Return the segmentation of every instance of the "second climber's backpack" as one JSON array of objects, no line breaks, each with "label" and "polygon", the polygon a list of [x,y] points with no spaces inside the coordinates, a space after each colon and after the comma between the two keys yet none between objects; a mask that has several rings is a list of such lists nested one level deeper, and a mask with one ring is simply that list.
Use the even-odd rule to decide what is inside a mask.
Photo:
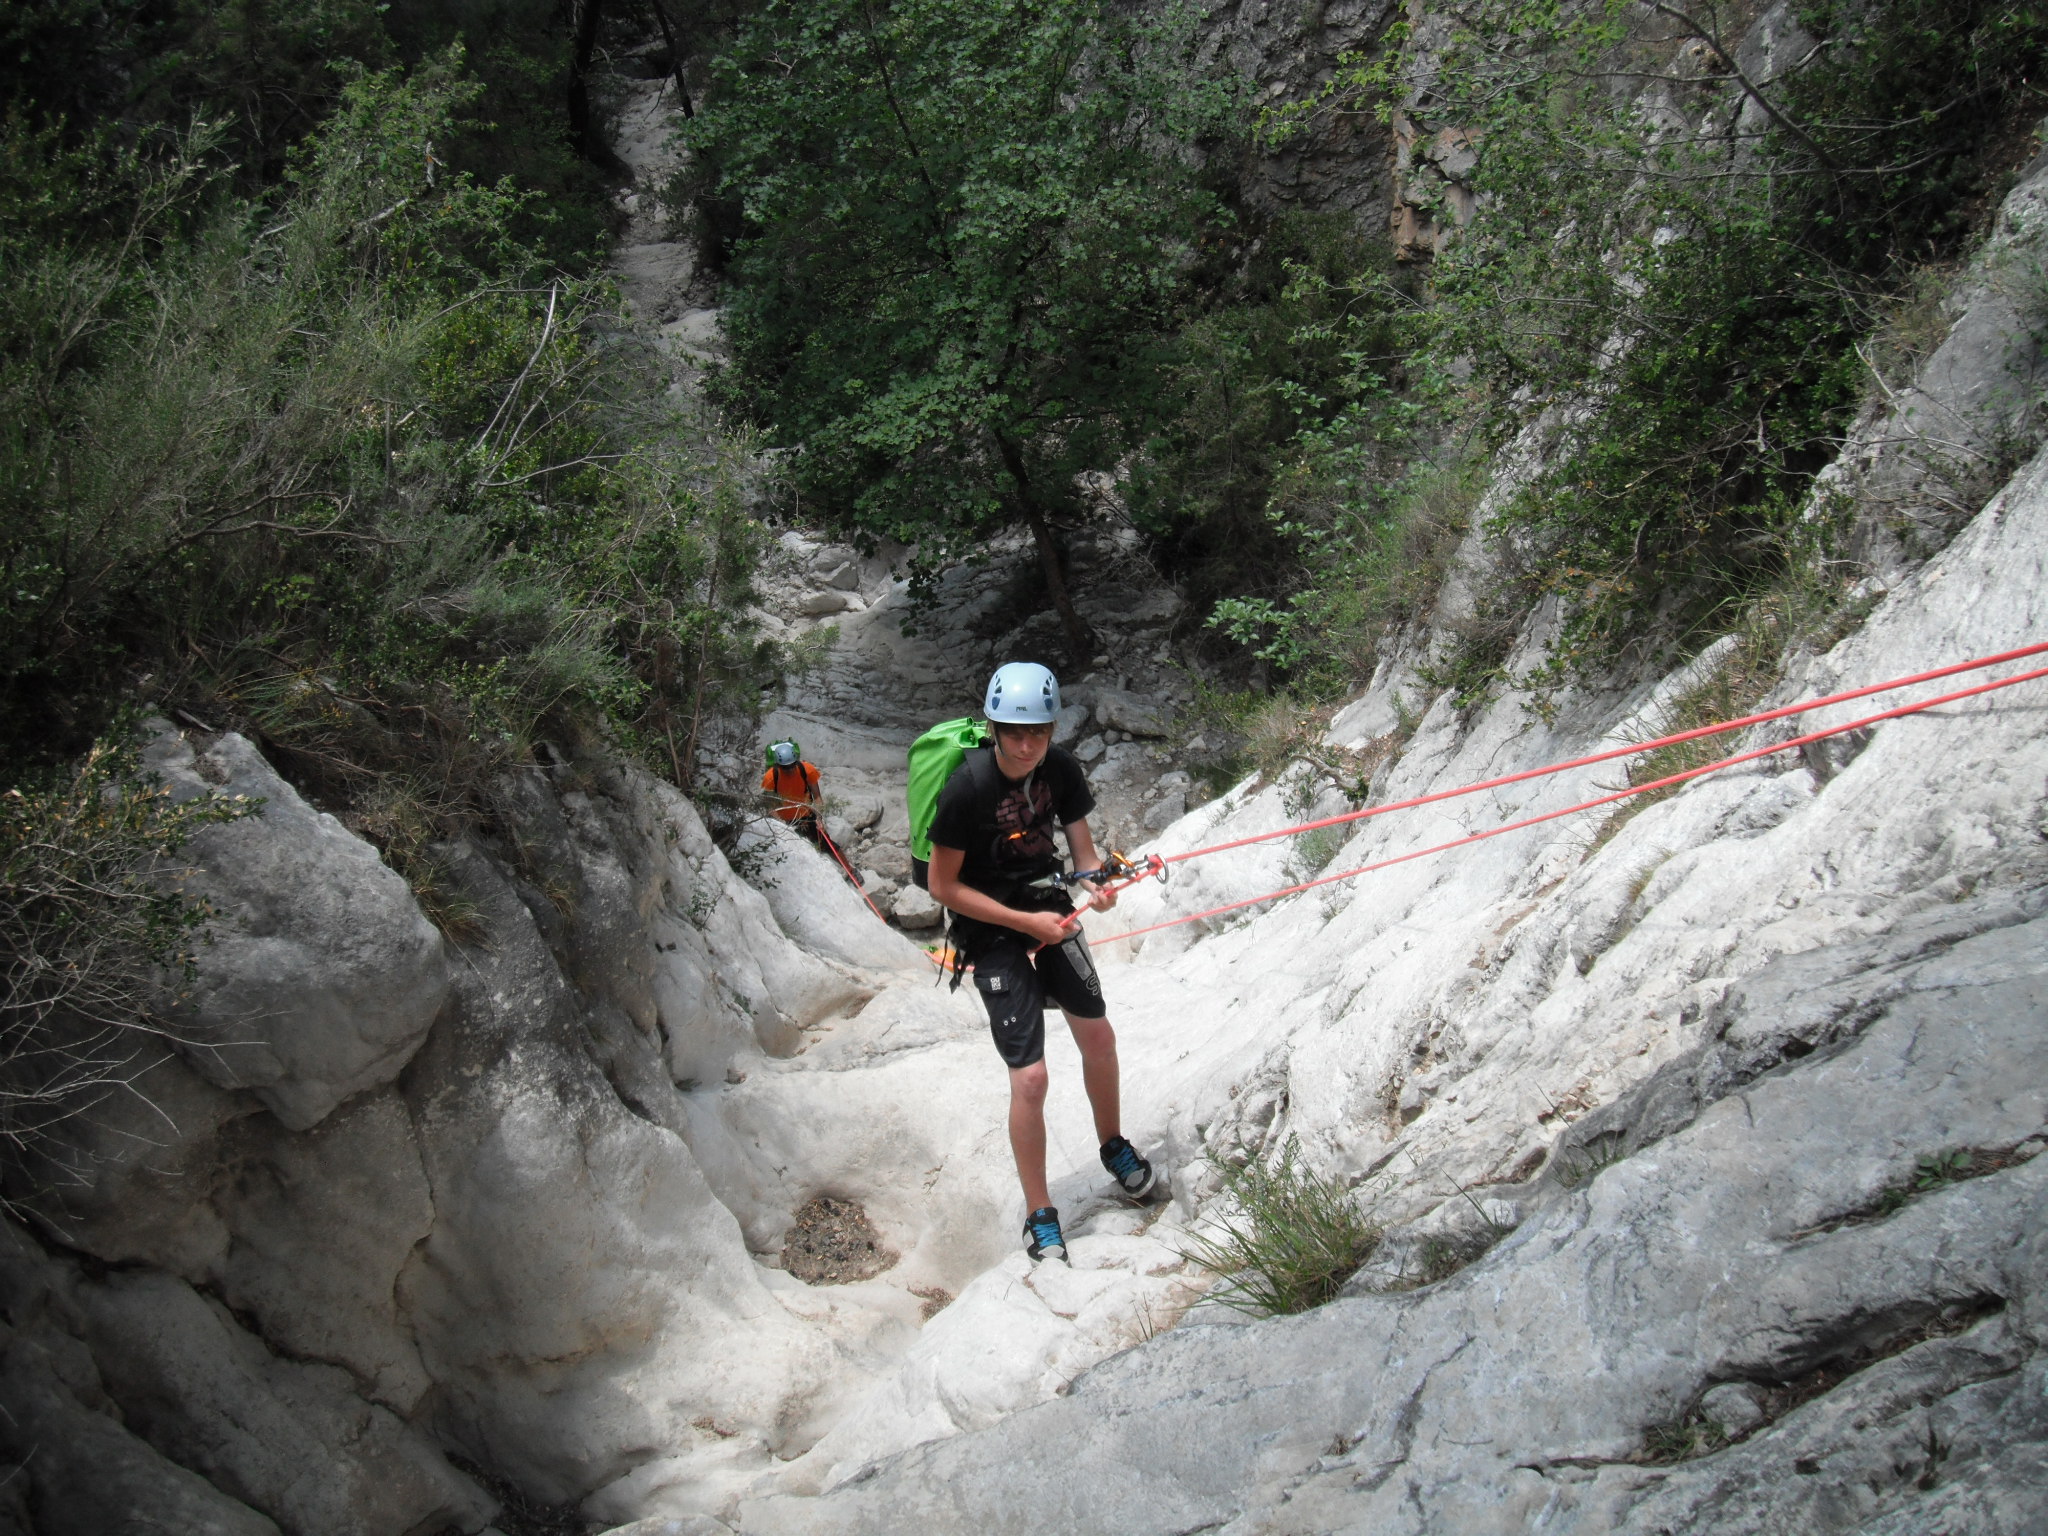
[{"label": "second climber's backpack", "polygon": [[[913,881],[921,888],[928,888],[928,867],[931,850],[929,832],[941,791],[955,769],[977,749],[986,747],[989,743],[987,722],[971,717],[963,717],[933,725],[909,747],[907,801]],[[973,761],[986,764],[989,775],[996,773],[992,754],[982,751]]]}]

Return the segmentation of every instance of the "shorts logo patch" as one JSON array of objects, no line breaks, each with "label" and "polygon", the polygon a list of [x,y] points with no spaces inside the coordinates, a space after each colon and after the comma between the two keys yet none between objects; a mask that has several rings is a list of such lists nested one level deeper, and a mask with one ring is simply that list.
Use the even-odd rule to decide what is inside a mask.
[{"label": "shorts logo patch", "polygon": [[1006,990],[1006,978],[998,974],[989,977],[987,983],[987,990],[991,992],[1002,992]]}]

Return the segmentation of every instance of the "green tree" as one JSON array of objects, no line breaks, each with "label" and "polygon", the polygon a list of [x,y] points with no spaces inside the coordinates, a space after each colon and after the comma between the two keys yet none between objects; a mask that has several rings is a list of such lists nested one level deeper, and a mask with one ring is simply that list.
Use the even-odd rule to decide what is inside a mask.
[{"label": "green tree", "polygon": [[1222,203],[1203,184],[1197,146],[1217,135],[1230,99],[1227,85],[1194,78],[1184,17],[1145,21],[1091,0],[773,0],[738,37],[688,138],[743,208],[749,231],[736,252],[728,327],[734,350],[729,392],[787,443],[801,446],[797,483],[814,504],[869,531],[920,543],[931,558],[1021,523],[1033,536],[1049,594],[1077,656],[1093,645],[1064,582],[1054,523],[1073,498],[1076,472],[1111,467],[1171,414],[1171,345],[1201,246],[1225,221]]}]

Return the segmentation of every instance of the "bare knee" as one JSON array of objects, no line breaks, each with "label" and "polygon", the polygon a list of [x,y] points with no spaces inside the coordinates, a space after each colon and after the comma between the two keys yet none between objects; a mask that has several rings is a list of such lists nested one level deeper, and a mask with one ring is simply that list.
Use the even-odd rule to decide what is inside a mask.
[{"label": "bare knee", "polygon": [[1107,1017],[1084,1019],[1067,1014],[1067,1021],[1076,1043],[1084,1058],[1093,1058],[1106,1053],[1113,1054],[1116,1046],[1115,1034]]},{"label": "bare knee", "polygon": [[1048,1090],[1048,1074],[1044,1061],[1040,1060],[1026,1067],[1012,1069],[1010,1073],[1012,1100],[1031,1107],[1043,1106]]}]

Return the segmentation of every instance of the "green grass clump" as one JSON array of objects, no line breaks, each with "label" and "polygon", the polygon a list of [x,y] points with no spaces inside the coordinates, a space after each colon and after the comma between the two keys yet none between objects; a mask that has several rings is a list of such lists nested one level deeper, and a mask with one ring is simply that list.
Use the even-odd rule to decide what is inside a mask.
[{"label": "green grass clump", "polygon": [[1231,1209],[1214,1234],[1195,1234],[1182,1255],[1224,1279],[1210,1295],[1224,1305],[1259,1316],[1299,1313],[1334,1299],[1341,1285],[1372,1256],[1382,1233],[1360,1210],[1350,1191],[1337,1179],[1314,1172],[1302,1163],[1297,1140],[1289,1137],[1278,1160],[1269,1166],[1254,1160],[1225,1174],[1224,1193]]}]

